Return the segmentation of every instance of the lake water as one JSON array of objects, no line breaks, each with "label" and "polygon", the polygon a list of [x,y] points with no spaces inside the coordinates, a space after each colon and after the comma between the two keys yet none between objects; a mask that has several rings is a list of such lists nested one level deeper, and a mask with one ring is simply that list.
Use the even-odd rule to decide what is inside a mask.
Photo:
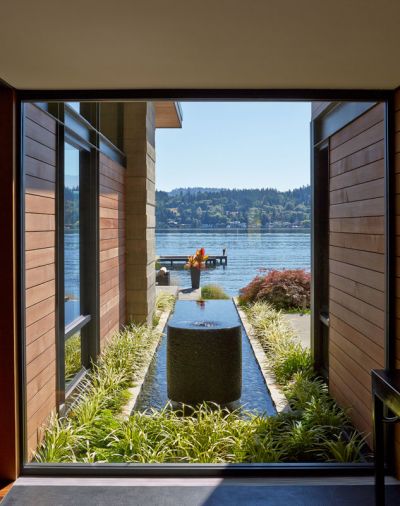
[{"label": "lake water", "polygon": [[[227,248],[228,265],[209,268],[201,273],[201,285],[211,283],[221,285],[229,295],[234,296],[259,273],[259,268],[278,269],[301,268],[310,269],[310,234],[302,232],[264,232],[230,231],[160,231],[156,233],[156,249],[157,255],[187,255],[194,254],[197,248],[204,247],[209,255],[221,255],[223,248]],[[183,288],[190,286],[190,272],[176,266],[171,273],[171,284],[177,284]]]}]

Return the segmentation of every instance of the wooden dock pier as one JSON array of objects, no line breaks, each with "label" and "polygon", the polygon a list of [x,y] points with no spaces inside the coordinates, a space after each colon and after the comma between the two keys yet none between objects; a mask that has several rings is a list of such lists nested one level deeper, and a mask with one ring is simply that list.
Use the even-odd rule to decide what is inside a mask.
[{"label": "wooden dock pier", "polygon": [[[188,256],[174,255],[169,256],[159,256],[156,260],[162,264],[169,264],[171,268],[175,263],[186,263],[188,259]],[[225,253],[225,255],[209,255],[206,261],[206,265],[211,265],[215,266],[220,265],[227,266],[228,261],[228,257]]]}]

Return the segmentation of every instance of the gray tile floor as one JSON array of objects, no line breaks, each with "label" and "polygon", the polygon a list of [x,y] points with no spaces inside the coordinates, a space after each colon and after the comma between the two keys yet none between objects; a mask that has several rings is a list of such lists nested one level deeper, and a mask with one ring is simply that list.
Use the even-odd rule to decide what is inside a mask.
[{"label": "gray tile floor", "polygon": [[[246,480],[226,479],[122,479],[74,479],[70,478],[36,479],[19,479],[3,502],[2,506],[16,505],[21,506],[99,506],[114,505],[123,506],[127,505],[188,506],[250,506],[254,505],[279,506],[283,505],[298,506],[374,506],[374,492],[373,483],[370,478],[340,479],[321,478],[312,480],[302,479],[283,480],[279,479],[250,479]],[[400,486],[392,484],[387,487],[387,506],[400,505]]]}]

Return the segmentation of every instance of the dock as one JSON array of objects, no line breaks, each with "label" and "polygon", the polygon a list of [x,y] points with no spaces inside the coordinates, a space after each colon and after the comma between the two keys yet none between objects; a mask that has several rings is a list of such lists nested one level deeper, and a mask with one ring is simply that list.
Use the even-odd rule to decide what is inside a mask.
[{"label": "dock", "polygon": [[[179,255],[171,255],[169,256],[159,256],[156,260],[162,264],[169,264],[171,268],[175,263],[187,263],[189,254],[185,256]],[[228,257],[225,253],[225,255],[209,255],[206,261],[206,265],[214,265],[212,266],[222,265],[227,266],[228,261]]]}]

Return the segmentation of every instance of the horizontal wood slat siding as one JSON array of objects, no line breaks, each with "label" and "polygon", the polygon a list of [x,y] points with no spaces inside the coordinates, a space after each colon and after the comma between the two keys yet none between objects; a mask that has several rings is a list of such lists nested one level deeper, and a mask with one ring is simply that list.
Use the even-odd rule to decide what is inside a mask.
[{"label": "horizontal wood slat siding", "polygon": [[[400,246],[400,208],[399,204],[400,198],[400,88],[395,95],[395,129],[396,133],[395,142],[395,163],[394,167],[395,171],[395,182],[396,204],[395,208],[396,218],[396,257],[396,282],[395,286],[396,304],[396,316],[398,324],[396,327],[396,335],[392,338],[396,338],[395,345],[395,352],[396,368],[400,369]],[[395,430],[395,448],[396,470],[397,478],[400,478],[400,426],[396,423]]]},{"label": "horizontal wood slat siding", "polygon": [[99,206],[100,236],[100,340],[101,348],[107,339],[120,329],[126,322],[125,295],[125,183],[125,168],[101,153],[100,158],[99,187],[100,185]]},{"label": "horizontal wood slat siding", "polygon": [[345,127],[330,138],[330,243],[329,254],[330,300],[329,381],[331,393],[342,406],[350,409],[350,415],[355,425],[363,432],[370,433],[372,429],[371,416],[370,369],[384,367],[384,287],[385,280],[384,193],[384,106],[379,104]]},{"label": "horizontal wood slat siding", "polygon": [[25,151],[24,158],[25,180],[25,284],[26,306],[25,314],[26,334],[26,345],[25,354],[26,358],[27,426],[28,449],[29,455],[36,448],[41,436],[41,428],[51,412],[56,406],[56,353],[55,316],[56,307],[55,290],[55,214],[56,146],[56,122],[33,104],[26,104],[24,121]]}]

